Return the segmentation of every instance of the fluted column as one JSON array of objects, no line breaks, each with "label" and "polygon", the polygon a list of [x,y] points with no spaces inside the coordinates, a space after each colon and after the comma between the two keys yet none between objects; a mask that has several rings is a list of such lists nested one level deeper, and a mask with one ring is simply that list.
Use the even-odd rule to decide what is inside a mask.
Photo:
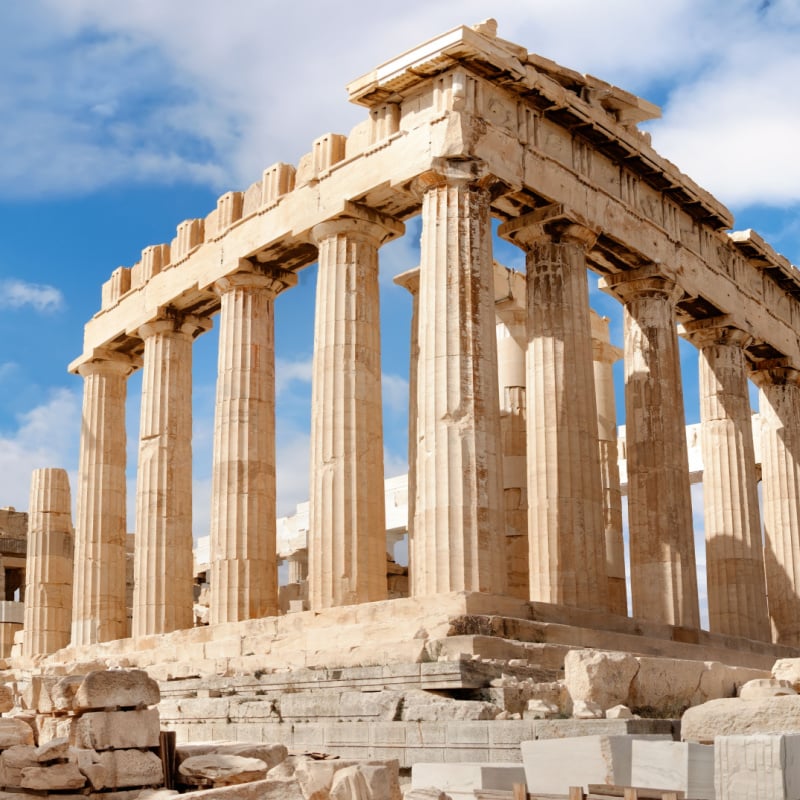
[{"label": "fluted column", "polygon": [[240,271],[217,282],[214,287],[221,299],[210,531],[211,570],[209,620],[211,624],[275,615],[278,609],[276,534],[274,328],[273,307],[275,297],[286,288],[296,284],[297,277],[294,273],[273,269],[260,270],[244,260]]},{"label": "fluted column", "polygon": [[134,566],[133,637],[193,627],[192,497],[192,343],[194,335],[208,328],[209,322],[176,314],[173,318],[161,319],[143,325],[139,330],[144,346],[139,453],[137,476],[136,519]]},{"label": "fluted column", "polygon": [[595,235],[583,226],[559,218],[560,226],[544,229],[548,210],[506,222],[498,232],[526,250],[527,315],[527,440],[529,561],[531,600],[602,610],[607,609],[607,587],[604,530],[586,262],[586,250],[594,243]]},{"label": "fluted column", "polygon": [[404,231],[402,224],[365,209],[350,209],[351,215],[316,225],[312,232],[319,249],[312,391],[310,503],[309,518],[309,601],[312,609],[380,600],[387,597],[378,268],[378,248],[383,241]]},{"label": "fluted column", "polygon": [[479,162],[441,162],[440,172],[424,174],[418,183],[422,196],[422,229],[419,304],[420,313],[417,388],[417,484],[414,529],[417,563],[412,582],[413,596],[462,590],[501,593],[505,590],[505,570],[502,474],[489,199]]},{"label": "fluted column", "polygon": [[766,597],[766,591],[750,401],[747,383],[747,367],[744,349],[751,337],[743,331],[727,324],[727,318],[722,317],[685,324],[686,337],[699,349],[699,374],[707,584],[710,631],[764,641],[771,639]]},{"label": "fluted column", "polygon": [[416,480],[417,457],[417,380],[419,349],[419,279],[420,271],[418,266],[393,278],[396,284],[405,288],[412,295],[412,311],[410,328],[409,391],[408,422],[408,464],[407,513],[409,575],[413,576],[417,563],[424,569],[424,561],[414,554],[419,541],[414,535],[414,524],[417,478]]},{"label": "fluted column", "polygon": [[79,463],[71,640],[72,645],[85,645],[123,638],[127,635],[126,570],[126,420],[125,411],[127,379],[136,366],[128,356],[109,352],[81,365],[77,370],[84,379],[83,412]]},{"label": "fluted column", "polygon": [[72,602],[73,554],[73,535],[69,481],[64,469],[47,468],[34,470],[32,477],[29,506],[24,621],[23,655],[27,657],[55,652],[69,644]]},{"label": "fluted column", "polygon": [[765,562],[768,604],[774,642],[795,647],[800,646],[800,370],[780,365],[764,365],[751,375],[759,387],[759,408],[762,419],[761,437],[762,465],[762,504],[765,542]]},{"label": "fluted column", "polygon": [[509,299],[496,302],[496,331],[498,355],[498,379],[503,469],[503,482],[508,594],[525,599],[530,597],[528,551],[528,517],[526,443],[526,391],[525,358],[527,344],[525,300]]},{"label": "fluted column", "polygon": [[623,355],[622,350],[610,344],[607,318],[592,314],[594,382],[597,406],[600,468],[603,499],[605,538],[606,572],[608,583],[608,607],[611,612],[621,615],[627,615],[627,590],[625,568],[621,490],[618,462],[616,399],[614,387],[613,366]]},{"label": "fluted column", "polygon": [[700,628],[690,488],[681,374],[675,318],[675,304],[680,294],[680,286],[647,266],[639,270],[606,276],[601,284],[624,303],[624,349],[630,555],[633,616],[695,629]]}]

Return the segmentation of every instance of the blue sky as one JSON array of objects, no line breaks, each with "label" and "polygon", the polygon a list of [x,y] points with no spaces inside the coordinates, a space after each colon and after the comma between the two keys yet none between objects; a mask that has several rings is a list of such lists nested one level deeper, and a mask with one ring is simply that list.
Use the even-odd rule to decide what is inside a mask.
[{"label": "blue sky", "polygon": [[[345,83],[422,41],[459,24],[473,24],[491,15],[499,21],[499,35],[574,69],[600,77],[662,106],[663,118],[647,124],[655,147],[733,211],[737,229],[753,227],[794,263],[800,262],[800,164],[796,145],[800,128],[800,5],[794,0],[605,0],[540,0],[349,2],[246,0],[140,0],[126,4],[94,0],[27,0],[0,8],[0,341],[0,504],[27,509],[30,470],[43,466],[64,466],[74,479],[77,463],[82,380],[66,373],[66,365],[81,352],[82,325],[99,307],[101,285],[116,266],[135,264],[144,246],[171,240],[181,220],[206,216],[224,191],[245,189],[274,161],[296,163],[315,138],[328,131],[347,133],[365,113],[347,102]],[[286,513],[307,496],[309,378],[313,332],[314,268],[302,272],[299,286],[277,301],[279,512]],[[387,475],[404,471],[409,298],[390,278],[417,263],[418,221],[411,220],[405,238],[382,249],[384,379]],[[195,344],[195,533],[201,536],[207,526],[217,333],[211,331]],[[687,418],[698,420],[694,352],[684,349]],[[139,383],[135,375],[129,387],[129,462],[134,478]],[[612,317],[613,336],[620,342],[620,307],[603,295],[597,308]],[[495,256],[519,268],[523,257],[512,247],[499,245]]]}]

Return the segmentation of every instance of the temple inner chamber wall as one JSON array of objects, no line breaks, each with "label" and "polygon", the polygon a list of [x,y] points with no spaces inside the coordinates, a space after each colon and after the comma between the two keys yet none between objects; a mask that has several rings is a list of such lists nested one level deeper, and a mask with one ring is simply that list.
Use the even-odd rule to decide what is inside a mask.
[{"label": "temple inner chamber wall", "polygon": [[[123,574],[125,554],[125,389],[132,372],[143,373],[136,499],[136,537],[133,629],[137,637],[162,634],[191,625],[191,358],[194,341],[213,325],[221,329],[214,434],[209,615],[215,625],[271,615],[278,608],[275,471],[275,318],[303,269],[318,262],[312,389],[309,533],[290,553],[308,552],[289,566],[294,582],[308,581],[311,609],[384,600],[386,538],[382,428],[379,275],[384,244],[420,229],[420,265],[402,276],[409,310],[409,469],[406,519],[411,596],[471,592],[621,615],[657,624],[696,631],[699,615],[690,492],[694,470],[686,437],[679,335],[697,348],[701,366],[700,448],[703,454],[711,633],[799,646],[795,609],[800,605],[793,555],[800,546],[800,464],[794,443],[800,424],[800,274],[754,231],[730,232],[734,219],[723,205],[657,153],[638,124],[659,115],[658,107],[597,79],[577,74],[499,38],[489,23],[453,29],[349,84],[349,99],[367,109],[367,117],[347,135],[324,133],[296,166],[277,163],[244,192],[226,192],[206,218],[181,222],[171,243],[146,247],[137,265],[117,268],[103,287],[101,308],[85,327],[83,352],[69,367],[84,378],[84,417],[77,494],[76,551],[103,555],[75,560],[72,646],[92,645],[118,636],[106,622],[126,615]],[[614,347],[590,305],[589,281],[598,280],[624,319],[622,347]],[[526,272],[507,272],[493,258],[496,234],[513,249]],[[614,363],[624,372],[625,440],[617,437]],[[755,490],[758,449],[768,564],[766,574]],[[626,595],[622,493],[627,493],[630,598]],[[749,407],[749,378],[759,385],[761,414],[755,435]]]}]

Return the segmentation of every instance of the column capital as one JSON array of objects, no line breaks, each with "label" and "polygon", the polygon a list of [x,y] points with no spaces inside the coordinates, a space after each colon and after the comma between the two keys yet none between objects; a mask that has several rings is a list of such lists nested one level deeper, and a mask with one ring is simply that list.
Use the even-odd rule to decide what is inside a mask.
[{"label": "column capital", "polygon": [[118,375],[126,377],[142,366],[142,358],[106,348],[98,348],[93,353],[92,357],[75,367],[75,372],[84,377],[97,374]]},{"label": "column capital", "polygon": [[522,216],[507,221],[498,227],[498,235],[515,244],[527,252],[541,242],[581,245],[586,252],[592,248],[599,233],[582,216],[560,203],[545,206]]},{"label": "column capital", "polygon": [[627,303],[641,296],[664,296],[674,304],[683,296],[683,290],[674,280],[663,273],[660,264],[650,264],[640,268],[607,275],[601,278],[598,285],[600,289],[616,297],[623,303]]},{"label": "column capital", "polygon": [[499,183],[498,179],[488,172],[487,164],[481,159],[437,158],[432,161],[432,168],[418,176],[412,182],[412,190],[420,197],[429,191],[438,188],[464,186],[477,188],[488,192],[495,185]]},{"label": "column capital", "polygon": [[788,359],[780,358],[760,361],[750,374],[751,380],[761,389],[767,388],[771,386],[783,386],[800,385],[800,370],[790,364]]},{"label": "column capital", "polygon": [[393,282],[397,285],[406,289],[413,297],[418,294],[420,282],[420,267],[418,266],[394,276]]},{"label": "column capital", "polygon": [[296,273],[272,265],[255,263],[247,259],[239,259],[239,270],[216,281],[213,285],[214,292],[220,296],[236,288],[250,288],[256,290],[263,290],[275,297],[286,289],[297,285],[298,277]]},{"label": "column capital", "polygon": [[211,319],[183,313],[170,308],[160,310],[156,318],[140,326],[137,332],[144,341],[155,334],[172,332],[179,333],[191,338],[195,338],[212,327]]},{"label": "column capital", "polygon": [[729,315],[720,315],[713,317],[690,321],[679,326],[679,334],[699,349],[716,345],[725,345],[734,346],[744,349],[753,340],[753,336],[747,331],[733,324],[733,318]]},{"label": "column capital", "polygon": [[311,230],[310,235],[313,242],[319,246],[323,240],[342,234],[346,234],[370,241],[377,247],[388,241],[404,234],[405,228],[403,223],[389,216],[370,208],[351,202],[347,202],[341,214],[333,218],[317,224]]}]

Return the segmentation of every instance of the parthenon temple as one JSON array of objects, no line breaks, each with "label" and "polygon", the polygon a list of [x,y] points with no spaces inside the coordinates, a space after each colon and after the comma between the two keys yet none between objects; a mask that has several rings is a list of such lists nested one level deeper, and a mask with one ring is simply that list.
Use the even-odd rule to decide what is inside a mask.
[{"label": "parthenon temple", "polygon": [[[224,193],[206,218],[183,221],[172,243],[147,246],[135,266],[116,268],[102,288],[102,306],[86,325],[83,351],[69,367],[83,379],[84,395],[73,558],[68,493],[57,475],[38,476],[28,563],[45,564],[28,585],[23,656],[111,651],[119,639],[131,660],[152,637],[193,628],[192,503],[192,342],[215,325],[219,331],[209,557],[209,627],[222,637],[248,621],[272,619],[274,625],[337,625],[348,614],[402,628],[399,620],[436,612],[541,619],[622,636],[642,635],[734,653],[791,653],[800,639],[800,273],[754,231],[734,231],[730,211],[655,151],[639,124],[659,116],[659,108],[601,80],[576,73],[500,38],[492,21],[456,28],[397,57],[347,85],[350,100],[367,111],[350,135],[322,134],[296,166],[274,163],[248,190]],[[309,610],[279,617],[277,574],[274,313],[302,269],[318,263],[313,357],[307,575]],[[409,598],[387,601],[379,287],[380,251],[415,215],[421,219],[420,261],[397,278],[414,310],[410,329],[408,518]],[[678,336],[698,349],[709,629],[701,632]],[[126,385],[133,371],[142,370],[135,522],[126,520]],[[612,364],[623,359],[630,598],[626,583]],[[589,309],[589,272],[623,307],[624,347],[612,347],[604,321]],[[493,229],[524,254],[525,273],[507,270],[492,257]],[[135,531],[132,631],[126,630],[125,542],[128,529]],[[748,380],[759,389],[760,473],[757,469]],[[46,589],[58,574],[72,575],[72,598],[56,597]],[[47,536],[61,530],[58,548]]]}]

